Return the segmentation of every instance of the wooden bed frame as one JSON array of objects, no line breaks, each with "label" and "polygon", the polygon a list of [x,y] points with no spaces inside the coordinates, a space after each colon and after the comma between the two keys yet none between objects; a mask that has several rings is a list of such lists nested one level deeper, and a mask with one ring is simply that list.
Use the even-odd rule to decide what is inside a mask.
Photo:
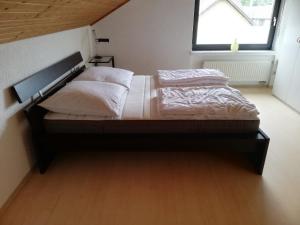
[{"label": "wooden bed frame", "polygon": [[[80,51],[49,67],[38,72],[11,87],[15,93],[17,98],[20,103],[27,101],[31,98],[31,102],[24,110],[31,126],[31,130],[38,167],[41,173],[45,172],[57,151],[63,149],[85,149],[96,148],[104,151],[111,150],[122,150],[173,151],[180,150],[178,151],[220,150],[245,152],[249,152],[253,160],[256,172],[261,175],[263,171],[270,138],[260,129],[256,132],[246,133],[220,133],[206,134],[194,132],[188,133],[177,133],[173,134],[169,133],[112,133],[108,134],[104,133],[99,134],[95,133],[50,133],[45,130],[43,122],[47,110],[36,105],[63,87],[65,84],[73,79],[85,70],[85,66],[79,66],[83,60]],[[176,120],[159,120],[160,126],[166,126],[172,122],[176,123]],[[52,82],[56,83],[52,87],[42,93],[41,91]],[[59,81],[56,81],[70,70],[69,74]],[[130,125],[131,121],[126,121],[125,125],[130,129]],[[143,123],[154,123],[150,120],[148,121],[143,121]],[[132,123],[138,122],[133,120]]]}]

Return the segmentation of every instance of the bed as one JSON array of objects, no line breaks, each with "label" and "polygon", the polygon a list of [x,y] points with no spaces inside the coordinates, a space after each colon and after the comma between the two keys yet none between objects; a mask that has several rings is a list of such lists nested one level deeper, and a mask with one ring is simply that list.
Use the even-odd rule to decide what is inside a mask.
[{"label": "bed", "polygon": [[[247,120],[206,120],[184,119],[162,119],[157,110],[157,91],[155,77],[147,75],[134,75],[121,118],[115,119],[110,119],[92,116],[83,116],[65,115],[48,111],[37,105],[59,90],[85,70],[85,66],[80,66],[83,60],[81,54],[78,52],[14,85],[13,89],[19,102],[24,102],[32,99],[30,104],[24,110],[30,123],[38,166],[41,173],[46,171],[55,154],[62,149],[85,149],[96,148],[104,151],[113,150],[156,150],[160,151],[181,150],[191,151],[224,149],[228,151],[240,151],[250,153],[257,174],[262,174],[270,138],[259,128],[259,119]],[[42,93],[40,91],[54,81],[64,76],[50,88]],[[70,70],[69,74],[63,75]]]}]

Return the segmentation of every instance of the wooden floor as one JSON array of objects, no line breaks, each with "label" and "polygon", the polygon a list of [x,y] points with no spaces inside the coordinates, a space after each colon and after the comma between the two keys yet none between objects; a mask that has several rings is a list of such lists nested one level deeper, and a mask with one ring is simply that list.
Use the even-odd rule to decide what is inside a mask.
[{"label": "wooden floor", "polygon": [[39,175],[36,171],[4,213],[0,221],[0,225],[178,225],[225,225],[300,225],[300,116],[275,98],[271,96],[268,89],[243,89],[243,93],[257,105],[261,113],[262,127],[271,137],[271,143],[263,177],[256,175],[247,160],[237,155],[226,156],[220,153],[154,153],[91,153],[70,155],[66,154],[60,156],[45,175]]}]

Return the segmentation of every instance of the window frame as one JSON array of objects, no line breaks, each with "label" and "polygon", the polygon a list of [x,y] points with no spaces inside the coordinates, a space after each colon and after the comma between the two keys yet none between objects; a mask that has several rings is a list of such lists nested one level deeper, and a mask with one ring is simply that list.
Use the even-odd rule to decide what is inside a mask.
[{"label": "window frame", "polygon": [[[231,44],[197,44],[198,27],[199,13],[200,0],[195,0],[194,17],[193,31],[192,48],[193,51],[207,51],[230,50],[230,48]],[[240,44],[239,46],[239,50],[271,50],[273,46],[273,43],[275,36],[276,29],[279,23],[278,21],[279,11],[280,13],[281,0],[275,0],[275,3],[272,16],[273,20],[276,18],[276,22],[275,27],[271,21],[269,35],[267,44]]]}]

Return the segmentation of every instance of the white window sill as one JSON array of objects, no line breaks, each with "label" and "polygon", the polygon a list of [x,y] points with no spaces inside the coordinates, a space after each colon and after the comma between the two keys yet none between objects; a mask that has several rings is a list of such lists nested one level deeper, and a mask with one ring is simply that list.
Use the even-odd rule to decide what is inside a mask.
[{"label": "white window sill", "polygon": [[268,50],[262,51],[259,50],[251,51],[242,50],[237,52],[225,51],[191,51],[190,53],[191,55],[212,56],[223,56],[227,55],[234,56],[256,56],[260,55],[267,56],[265,55],[271,56],[275,56],[275,54],[276,52],[272,50]]}]

